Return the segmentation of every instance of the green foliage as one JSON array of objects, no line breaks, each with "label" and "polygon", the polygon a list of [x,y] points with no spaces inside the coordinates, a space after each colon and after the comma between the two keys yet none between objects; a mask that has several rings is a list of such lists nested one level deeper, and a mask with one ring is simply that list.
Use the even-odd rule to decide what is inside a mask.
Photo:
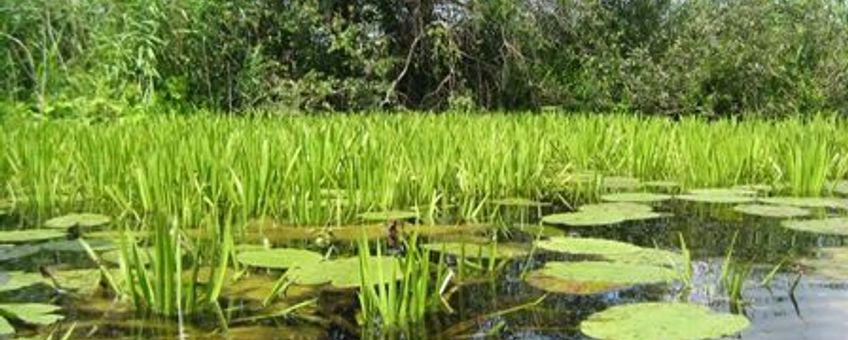
[{"label": "green foliage", "polygon": [[838,0],[717,2],[708,0],[544,1],[475,0],[460,2],[437,0],[414,2],[363,0],[352,3],[319,0],[289,1],[260,0],[241,4],[223,0],[153,1],[84,0],[68,2],[3,0],[0,4],[0,83],[4,100],[28,102],[31,111],[47,117],[85,117],[106,118],[136,114],[139,107],[179,107],[197,105],[232,111],[266,110],[276,112],[399,108],[472,110],[476,108],[513,109],[556,107],[582,111],[632,111],[669,115],[689,114],[732,115],[751,112],[773,115],[848,109],[848,73],[847,4]]}]

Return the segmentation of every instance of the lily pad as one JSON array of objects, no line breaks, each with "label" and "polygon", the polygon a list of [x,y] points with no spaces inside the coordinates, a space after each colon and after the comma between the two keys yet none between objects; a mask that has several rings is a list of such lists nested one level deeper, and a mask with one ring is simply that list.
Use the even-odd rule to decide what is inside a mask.
[{"label": "lily pad", "polygon": [[[309,285],[330,284],[335,287],[340,288],[353,288],[361,286],[360,265],[360,260],[357,256],[348,258],[318,262],[309,266],[297,267],[290,269],[288,273],[289,277],[293,278],[295,283],[302,285]],[[371,281],[376,283],[378,280],[377,266],[382,266],[384,280],[392,280],[392,273],[395,273],[394,280],[399,280],[402,276],[398,260],[396,258],[387,256],[381,258],[371,257],[368,267],[372,271],[368,273],[373,277]]]},{"label": "lily pad", "polygon": [[505,243],[498,244],[494,247],[490,244],[451,242],[445,242],[443,243],[433,243],[421,245],[425,248],[435,252],[444,252],[451,255],[458,256],[462,256],[464,248],[464,254],[466,258],[478,258],[489,259],[491,258],[504,259],[512,258],[529,255],[529,249],[520,245]]},{"label": "lily pad", "polygon": [[4,272],[0,271],[0,292],[11,291],[35,285],[44,282],[42,276],[38,273],[21,272],[21,271]]},{"label": "lily pad", "polygon": [[62,229],[67,229],[73,227],[82,227],[86,228],[102,226],[111,222],[111,218],[108,216],[98,214],[86,213],[75,213],[53,218],[45,222],[45,226],[49,228]]},{"label": "lily pad", "polygon": [[639,188],[643,185],[639,179],[631,177],[615,176],[610,176],[608,177],[603,177],[601,180],[601,186],[605,189],[612,191],[625,190],[634,190]]},{"label": "lily pad", "polygon": [[676,196],[677,199],[693,202],[703,203],[726,204],[740,204],[754,202],[755,200],[756,191],[740,189],[719,189],[699,189],[691,190],[688,194]]},{"label": "lily pad", "polygon": [[806,209],[797,207],[780,205],[771,205],[749,204],[741,205],[734,207],[734,210],[738,212],[750,215],[765,217],[782,218],[790,218],[803,217],[811,215],[810,211]]},{"label": "lily pad", "polygon": [[537,247],[545,250],[572,254],[591,255],[597,255],[623,254],[633,253],[644,249],[632,244],[611,240],[591,238],[563,237],[553,237],[547,240],[541,240],[536,242]]},{"label": "lily pad", "polygon": [[748,327],[750,323],[744,316],[728,314],[715,313],[708,308],[700,305],[685,303],[639,303],[616,306],[592,315],[586,320],[581,323],[580,328],[583,333],[593,338],[602,339],[629,340],[659,339],[670,340],[684,340],[709,339],[732,335],[741,331]]},{"label": "lily pad", "polygon": [[[86,251],[78,240],[62,240],[60,241],[52,241],[40,245],[40,248],[47,251],[68,252],[84,252]],[[92,249],[96,251],[107,251],[115,249],[116,245],[111,241],[103,239],[92,239],[86,241]]]},{"label": "lily pad", "polygon": [[13,327],[5,318],[1,317],[0,318],[0,337],[8,336],[12,335],[16,332],[15,331]]},{"label": "lily pad", "polygon": [[602,257],[607,260],[615,262],[665,267],[674,268],[681,268],[684,264],[684,259],[682,254],[675,252],[661,249],[641,247],[638,251],[630,253],[614,253],[603,255]]},{"label": "lily pad", "polygon": [[747,192],[764,193],[769,193],[775,189],[770,185],[764,184],[745,184],[743,185],[737,185],[731,188],[733,190],[743,191]]},{"label": "lily pad", "polygon": [[680,184],[676,182],[672,181],[649,181],[643,183],[643,187],[647,188],[660,189],[667,191],[674,190],[680,188]]},{"label": "lily pad", "polygon": [[807,220],[791,220],[783,221],[782,225],[787,228],[795,230],[815,233],[819,234],[840,235],[848,235],[848,217],[843,217],[841,218],[831,218]]},{"label": "lily pad", "polygon": [[664,214],[653,212],[652,208],[646,205],[633,203],[619,202],[621,203],[613,203],[593,204],[581,206],[578,212],[566,213],[549,215],[542,217],[542,222],[546,224],[572,226],[595,226],[616,224],[632,220],[642,220],[658,218],[665,216]]},{"label": "lily pad", "polygon": [[635,192],[633,193],[616,193],[604,195],[601,198],[602,200],[610,202],[627,202],[644,203],[659,202],[669,200],[673,197],[671,195],[643,192]]},{"label": "lily pad", "polygon": [[7,243],[15,244],[16,243],[24,243],[42,241],[53,239],[61,238],[66,236],[66,234],[57,230],[47,229],[25,229],[27,230],[22,230],[0,231],[0,244]]},{"label": "lily pad", "polygon": [[534,271],[529,274],[527,279],[528,283],[538,288],[551,292],[571,294],[593,294],[616,290],[642,284],[654,284],[674,281],[678,276],[675,272],[667,268],[655,266],[626,263],[595,261],[585,261],[583,262],[547,262],[543,268]]},{"label": "lily pad", "polygon": [[489,203],[500,206],[519,207],[543,207],[550,206],[551,203],[537,201],[524,198],[505,198],[501,199],[495,199]]},{"label": "lily pad", "polygon": [[761,202],[769,204],[801,207],[810,208],[843,208],[848,209],[848,201],[838,199],[822,197],[769,197],[760,199]]},{"label": "lily pad", "polygon": [[101,281],[101,272],[97,269],[79,269],[75,270],[66,270],[53,272],[52,275],[62,289],[69,289],[81,294],[91,294],[97,290]]},{"label": "lily pad", "polygon": [[53,305],[36,303],[5,303],[0,305],[0,314],[8,318],[19,320],[27,324],[38,325],[49,325],[63,319],[63,316],[54,313],[62,309],[61,307]]},{"label": "lily pad", "polygon": [[287,269],[292,267],[311,266],[323,259],[322,255],[308,250],[289,248],[273,248],[275,249],[246,251],[238,254],[238,261],[243,264],[250,266],[256,267],[276,269]]},{"label": "lily pad", "polygon": [[33,255],[39,252],[40,248],[35,245],[0,245],[0,262],[15,259],[22,258]]},{"label": "lily pad", "polygon": [[385,211],[381,212],[371,212],[360,214],[359,216],[362,220],[374,222],[375,221],[403,220],[412,220],[418,218],[418,213],[411,211]]}]

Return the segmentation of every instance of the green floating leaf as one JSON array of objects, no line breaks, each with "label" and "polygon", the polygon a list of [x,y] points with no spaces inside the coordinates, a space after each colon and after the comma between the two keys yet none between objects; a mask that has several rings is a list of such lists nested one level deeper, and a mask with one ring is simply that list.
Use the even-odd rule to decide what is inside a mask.
[{"label": "green floating leaf", "polygon": [[716,313],[704,306],[686,303],[638,303],[635,304],[616,306],[592,315],[580,325],[581,332],[593,338],[600,339],[631,340],[659,339],[668,340],[684,340],[709,339],[732,335],[742,331],[751,324],[744,316]]},{"label": "green floating leaf", "polygon": [[552,205],[551,203],[536,201],[524,198],[505,198],[501,199],[495,199],[489,203],[500,206],[521,207],[544,207]]},{"label": "green floating leaf", "polygon": [[848,218],[844,217],[842,218],[831,218],[808,220],[788,220],[782,222],[782,226],[790,229],[820,234],[839,235],[848,235]]},{"label": "green floating leaf", "polygon": [[27,257],[35,254],[39,252],[40,248],[35,245],[0,245],[0,262],[10,260]]},{"label": "green floating leaf", "polygon": [[675,268],[681,268],[681,266],[685,265],[683,255],[679,253],[662,249],[648,248],[642,248],[634,253],[619,253],[603,255],[604,259],[615,262],[656,266]]},{"label": "green floating leaf", "polygon": [[755,196],[757,192],[752,190],[738,189],[714,188],[709,189],[698,189],[690,190],[688,194],[676,196],[677,199],[687,201],[703,203],[732,204],[740,204],[753,202],[756,200]]},{"label": "green floating leaf", "polygon": [[650,206],[639,204],[622,202],[620,203],[608,203],[587,205],[580,207],[579,212],[566,213],[549,215],[542,217],[542,222],[546,224],[572,226],[596,226],[616,224],[633,220],[644,220],[664,217],[666,215],[654,212]]},{"label": "green floating leaf", "polygon": [[738,212],[750,215],[765,217],[782,218],[790,218],[803,217],[811,215],[810,211],[806,209],[797,207],[781,205],[771,205],[749,204],[741,205],[734,207],[734,210]]},{"label": "green floating leaf", "polygon": [[843,281],[848,280],[848,248],[843,247],[841,248],[824,248],[817,251],[815,256],[801,259],[798,262],[804,266],[812,268],[812,274],[821,276],[838,281]]},{"label": "green floating leaf", "polygon": [[601,186],[605,189],[612,191],[625,190],[634,190],[640,188],[642,185],[641,181],[637,178],[620,176],[610,176],[608,177],[603,177],[601,180]]},{"label": "green floating leaf", "polygon": [[367,221],[373,222],[395,220],[412,220],[418,218],[418,213],[411,211],[385,211],[381,212],[371,212],[360,214],[359,216],[362,220]]},{"label": "green floating leaf", "polygon": [[52,275],[56,280],[61,288],[75,291],[78,293],[88,295],[94,293],[99,287],[101,280],[101,273],[99,269],[80,269],[76,270],[68,270],[53,272]]},{"label": "green floating leaf", "polygon": [[37,325],[49,325],[63,319],[63,316],[54,313],[62,309],[61,307],[53,305],[36,303],[9,303],[7,304],[0,304],[0,314],[8,318],[16,319],[28,324]]},{"label": "green floating leaf", "polygon": [[[51,241],[40,245],[40,248],[47,251],[68,252],[84,252],[86,251],[78,240],[62,240],[60,241]],[[116,245],[111,241],[103,239],[92,239],[87,241],[91,248],[96,251],[107,251],[115,249]]]},{"label": "green floating leaf", "polygon": [[463,252],[466,258],[479,258],[488,259],[492,258],[503,259],[513,258],[528,255],[530,251],[526,247],[516,244],[500,243],[493,247],[491,244],[486,244],[462,242],[446,242],[442,243],[432,243],[421,245],[421,247],[428,249],[434,252],[444,252],[451,255],[458,256],[462,256]]},{"label": "green floating leaf", "polygon": [[20,230],[0,231],[0,244],[5,243],[24,243],[42,241],[53,239],[61,238],[66,236],[66,234],[57,230],[47,229],[27,229],[25,230]]},{"label": "green floating leaf", "polygon": [[672,195],[643,192],[635,192],[633,193],[616,193],[604,195],[601,198],[602,200],[610,202],[624,202],[645,203],[660,202],[672,199]]},{"label": "green floating leaf", "polygon": [[0,316],[0,337],[9,336],[15,334],[15,330],[11,324],[4,318]]},{"label": "green floating leaf", "polygon": [[541,240],[536,242],[537,247],[545,250],[572,254],[591,255],[628,254],[638,252],[644,248],[631,244],[617,241],[603,239],[589,238],[565,237],[553,237],[547,240]]},{"label": "green floating leaf", "polygon": [[848,209],[848,202],[840,199],[820,197],[769,197],[760,199],[761,202],[769,204],[801,207],[810,208],[831,208],[835,209],[839,208]]},{"label": "green floating leaf", "polygon": [[108,216],[98,214],[86,213],[75,213],[53,218],[45,222],[45,226],[49,228],[62,229],[67,229],[73,227],[82,227],[86,228],[102,226],[111,222],[111,218]]},{"label": "green floating leaf", "polygon": [[[318,262],[308,266],[296,267],[289,270],[287,275],[294,280],[295,283],[302,285],[316,285],[328,283],[337,288],[353,288],[361,286],[360,265],[360,259],[356,257],[335,260]],[[382,266],[383,272],[383,281],[390,281],[399,280],[403,277],[398,260],[393,257],[386,256],[379,259],[374,257],[370,257],[370,262],[368,267],[373,270],[368,274],[372,276],[370,281],[375,283],[379,282],[377,269],[378,265]],[[394,272],[395,276],[391,277]]]},{"label": "green floating leaf", "polygon": [[680,184],[676,182],[672,181],[649,181],[643,183],[643,187],[655,189],[661,189],[667,191],[674,190],[680,188]]},{"label": "green floating leaf", "polygon": [[733,190],[741,192],[769,193],[775,189],[771,185],[763,184],[746,184],[744,185],[738,185],[731,188]]},{"label": "green floating leaf", "polygon": [[31,273],[18,271],[8,272],[4,272],[0,271],[0,292],[12,291],[45,282],[40,273]]},{"label": "green floating leaf", "polygon": [[674,271],[664,267],[629,263],[594,261],[585,261],[583,262],[547,262],[543,268],[531,272],[527,278],[527,282],[537,288],[555,293],[578,294],[593,294],[621,289],[631,286],[643,284],[654,284],[670,282],[674,281],[678,276]]},{"label": "green floating leaf", "polygon": [[310,266],[322,260],[322,255],[308,250],[289,248],[273,248],[275,249],[246,251],[238,254],[238,261],[242,264],[255,267],[277,269],[287,269],[292,267],[305,266]]}]

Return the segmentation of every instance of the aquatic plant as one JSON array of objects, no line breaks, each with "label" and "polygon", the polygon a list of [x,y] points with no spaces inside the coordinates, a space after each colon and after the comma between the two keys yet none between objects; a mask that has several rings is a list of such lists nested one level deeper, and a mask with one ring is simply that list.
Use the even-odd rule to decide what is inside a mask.
[{"label": "aquatic plant", "polygon": [[0,337],[5,337],[15,335],[15,329],[6,319],[13,319],[29,325],[49,325],[63,319],[64,317],[54,313],[62,309],[61,307],[53,305],[36,303],[2,303],[0,306]]},{"label": "aquatic plant", "polygon": [[[447,268],[444,262],[444,255],[440,256],[438,264],[433,266],[430,261],[430,249],[418,247],[417,235],[412,235],[406,242],[406,252],[400,259],[400,269],[401,279],[399,283],[393,281],[387,282],[383,280],[382,253],[380,245],[376,246],[376,255],[372,255],[367,239],[363,238],[358,244],[358,249],[360,261],[360,276],[362,280],[359,293],[362,320],[367,326],[378,321],[384,331],[391,331],[405,328],[422,321],[427,312],[439,303],[445,279],[449,279]],[[370,259],[374,256],[378,259],[376,268],[372,268]],[[372,280],[371,271],[377,271],[377,281]],[[433,276],[435,271],[435,280]]]},{"label": "aquatic plant", "polygon": [[717,313],[704,306],[685,303],[637,303],[616,306],[592,315],[580,324],[580,330],[585,334],[593,338],[626,340],[649,339],[683,340],[688,339],[708,339],[729,336],[740,332],[749,327],[750,323],[744,316]]},{"label": "aquatic plant", "polygon": [[[14,201],[14,213],[41,221],[68,211],[94,211],[118,218],[155,214],[167,217],[178,216],[182,225],[199,225],[208,211],[234,211],[239,222],[258,217],[274,218],[295,225],[341,224],[357,221],[360,213],[418,208],[422,219],[446,210],[465,222],[486,219],[485,204],[492,197],[535,197],[574,204],[576,200],[600,196],[605,175],[628,175],[648,181],[673,180],[685,188],[732,186],[738,184],[788,182],[775,195],[820,195],[831,189],[820,180],[840,181],[848,170],[848,155],[838,152],[848,147],[846,123],[822,117],[771,122],[754,120],[706,122],[689,118],[674,125],[663,119],[618,116],[556,115],[390,115],[233,119],[201,114],[176,117],[161,117],[94,125],[77,122],[5,122],[0,137],[0,178],[4,179],[2,195]],[[811,143],[816,155],[807,156],[802,152],[786,156],[788,146]],[[595,171],[588,181],[574,181],[581,170]],[[329,197],[327,189],[345,193]],[[751,201],[733,194],[736,201]],[[752,146],[740,152],[738,145]],[[711,200],[699,194],[697,200]]]}]

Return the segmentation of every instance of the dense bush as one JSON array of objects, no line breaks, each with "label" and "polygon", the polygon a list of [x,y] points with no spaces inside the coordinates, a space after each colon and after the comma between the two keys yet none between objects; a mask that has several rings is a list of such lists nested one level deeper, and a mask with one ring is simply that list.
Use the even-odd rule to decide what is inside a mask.
[{"label": "dense bush", "polygon": [[0,0],[0,63],[2,100],[28,102],[33,112],[50,116],[120,116],[137,107],[179,108],[184,105],[203,106],[231,111],[264,110],[276,112],[410,108],[415,109],[529,109],[553,106],[582,111],[618,110],[670,115],[687,114],[730,115],[751,112],[773,115],[825,110],[848,111],[848,63],[848,12],[843,0],[761,0],[739,1],[715,0],[526,0],[412,1],[390,0],[263,0],[240,2],[217,0],[123,0],[33,1]]}]

